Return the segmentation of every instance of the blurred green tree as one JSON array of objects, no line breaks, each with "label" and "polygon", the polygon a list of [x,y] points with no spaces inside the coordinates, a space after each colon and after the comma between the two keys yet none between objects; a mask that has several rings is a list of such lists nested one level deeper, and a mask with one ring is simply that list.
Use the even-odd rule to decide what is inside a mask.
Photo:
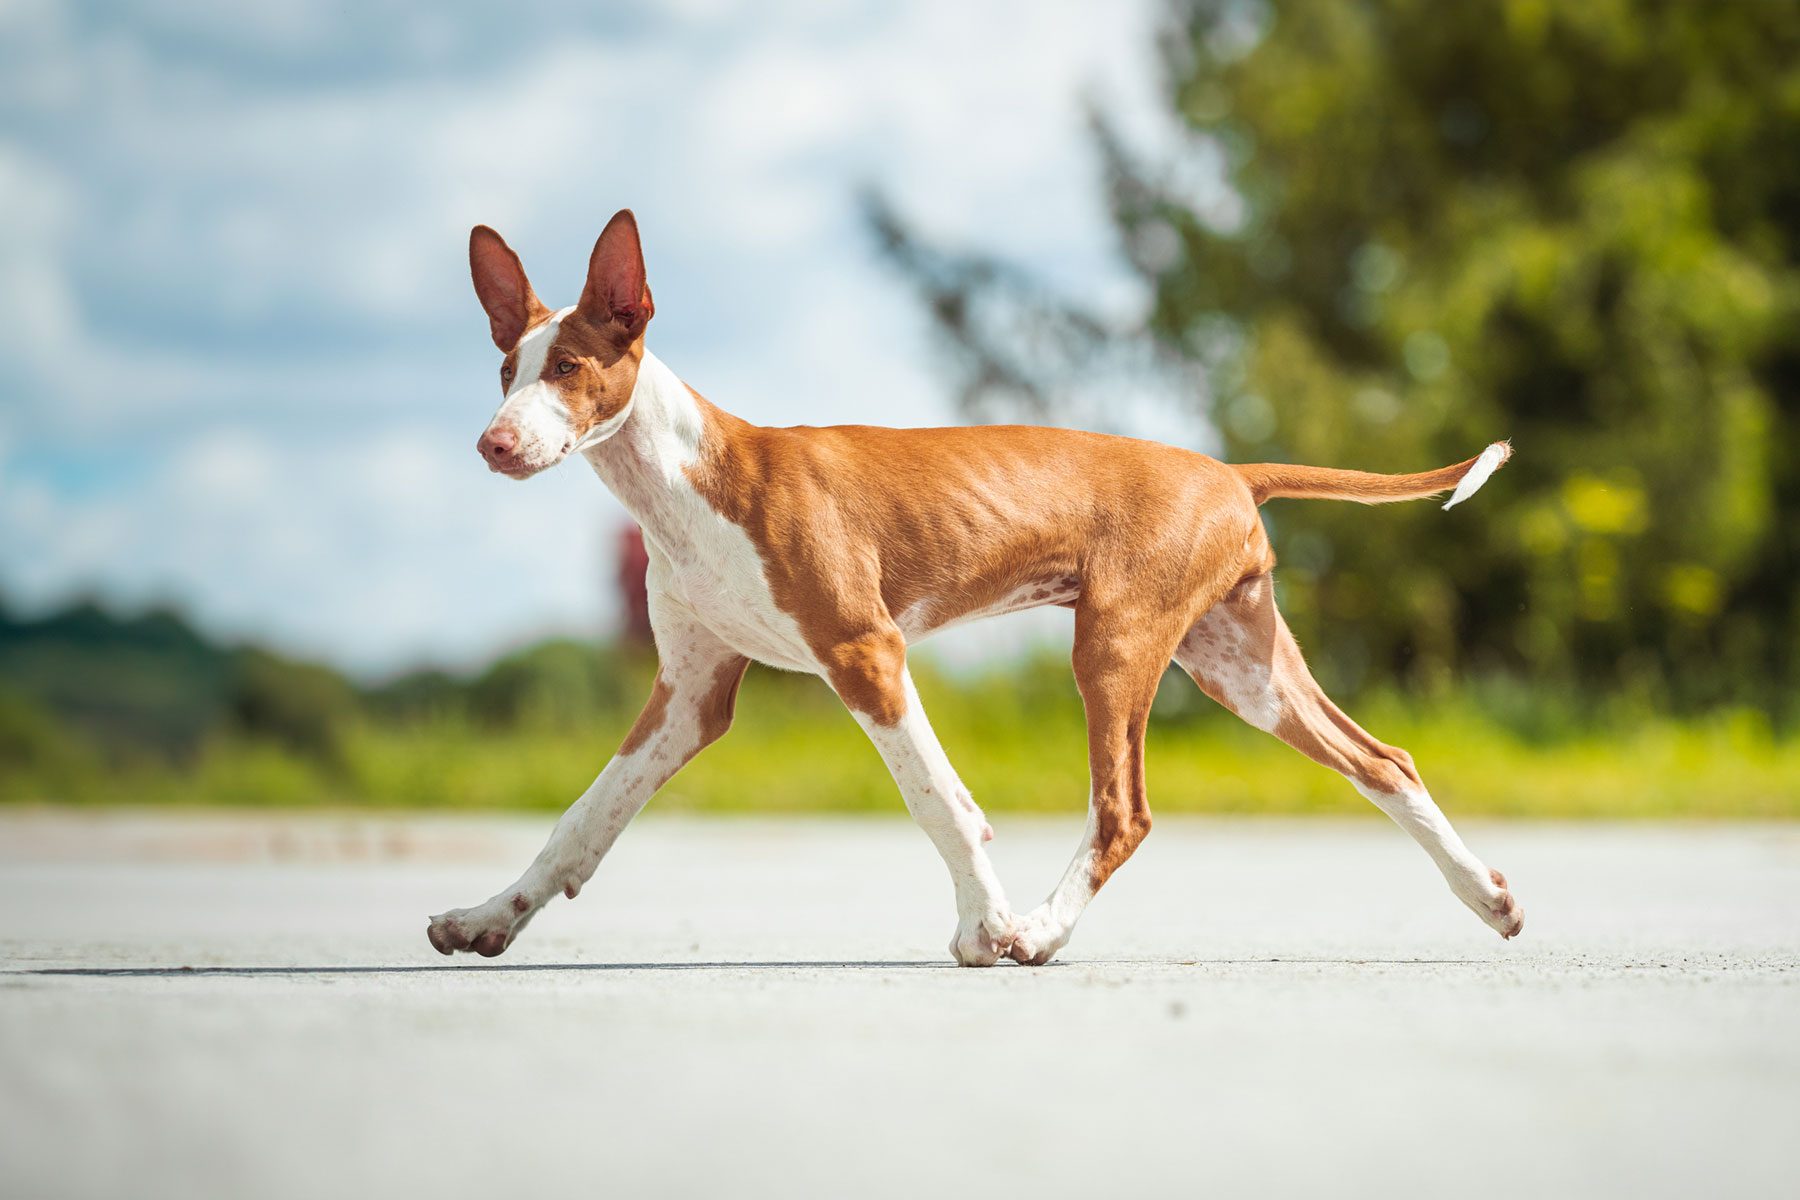
[{"label": "blurred green tree", "polygon": [[553,639],[524,648],[493,663],[466,686],[468,709],[477,720],[494,727],[509,727],[528,722],[559,729],[585,728],[622,712],[636,712],[630,705],[641,699],[637,682],[622,665],[620,654],[612,647],[598,647],[569,639]]},{"label": "blurred green tree", "polygon": [[170,756],[191,753],[216,724],[231,668],[229,652],[205,639],[173,611],[155,610],[127,618],[116,617],[89,600],[34,620],[15,617],[0,605],[0,685],[35,704],[113,758],[147,753]]},{"label": "blurred green tree", "polygon": [[18,795],[16,788],[21,780],[52,787],[63,787],[97,774],[97,754],[81,735],[35,702],[0,685],[0,795]]},{"label": "blurred green tree", "polygon": [[267,740],[301,754],[336,766],[340,759],[342,734],[359,711],[358,696],[348,681],[334,670],[314,664],[293,661],[261,649],[245,648],[236,652],[224,699],[231,732]]},{"label": "blurred green tree", "polygon": [[1800,644],[1800,4],[1699,4],[1668,0],[1492,0],[1449,5],[1421,0],[1202,0],[1177,6],[1162,42],[1167,97],[1180,131],[1176,152],[1148,155],[1094,114],[1120,245],[1149,297],[1143,326],[1118,330],[1078,306],[1047,299],[1004,262],[923,245],[879,198],[870,207],[879,239],[923,293],[961,371],[962,397],[972,413],[1065,414],[1082,369],[1123,338],[1205,371],[1204,412],[1230,460],[1287,460],[1404,472],[1458,459],[1505,435],[1519,452],[1490,495],[1447,516],[1423,504],[1371,513],[1341,504],[1278,502],[1266,510],[1279,555],[1283,605],[1303,642],[1316,643],[1328,687],[1399,674],[1429,690],[1459,669],[1637,692],[1685,707],[1736,699],[1792,714]]}]

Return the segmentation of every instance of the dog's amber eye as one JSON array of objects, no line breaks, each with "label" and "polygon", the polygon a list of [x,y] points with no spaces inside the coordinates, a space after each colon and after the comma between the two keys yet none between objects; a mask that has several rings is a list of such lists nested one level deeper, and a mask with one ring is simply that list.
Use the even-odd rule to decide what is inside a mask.
[{"label": "dog's amber eye", "polygon": [[501,367],[500,376],[503,382],[510,382],[514,374],[514,368],[509,365]]},{"label": "dog's amber eye", "polygon": [[571,372],[576,368],[576,364],[572,361],[568,360],[562,360],[557,365],[556,370],[558,375],[565,375]]}]

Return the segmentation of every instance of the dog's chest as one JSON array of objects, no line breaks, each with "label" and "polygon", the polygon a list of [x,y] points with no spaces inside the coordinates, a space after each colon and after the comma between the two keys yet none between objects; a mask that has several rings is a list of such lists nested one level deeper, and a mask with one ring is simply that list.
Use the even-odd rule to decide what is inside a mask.
[{"label": "dog's chest", "polygon": [[653,593],[664,594],[733,649],[757,661],[785,669],[816,673],[820,668],[794,618],[776,605],[765,577],[763,561],[748,533],[725,518],[692,483],[689,473],[699,458],[698,435],[705,428],[689,391],[647,354],[633,402],[636,414],[616,443],[603,443],[588,452],[589,462],[643,528],[651,562],[647,584]]},{"label": "dog's chest", "polygon": [[652,553],[651,587],[660,587],[728,645],[754,660],[785,669],[816,673],[818,664],[793,617],[776,606],[764,574],[762,559],[746,532],[712,511],[689,508],[677,530],[646,530]]}]

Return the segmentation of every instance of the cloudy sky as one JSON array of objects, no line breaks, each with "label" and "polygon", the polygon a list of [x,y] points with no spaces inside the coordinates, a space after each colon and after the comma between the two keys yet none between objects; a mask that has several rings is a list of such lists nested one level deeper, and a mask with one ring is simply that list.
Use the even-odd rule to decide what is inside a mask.
[{"label": "cloudy sky", "polygon": [[1155,120],[1153,32],[1161,4],[788,2],[633,5],[574,18],[553,4],[172,0],[129,5],[7,0],[0,8],[0,598],[26,612],[94,594],[125,609],[172,600],[220,633],[258,637],[374,675],[423,662],[466,663],[551,630],[599,632],[612,617],[608,548],[623,512],[578,462],[521,485],[488,475],[472,447],[498,399],[495,353],[466,277],[467,228],[486,221],[507,234],[547,303],[573,303],[593,238],[616,207],[637,210],[657,303],[652,348],[708,397],[754,422],[920,424],[954,421],[923,318],[865,238],[854,199],[864,181],[882,186],[931,237],[1007,253],[1063,287],[1116,304],[1132,303],[1106,227],[1080,103],[1093,94],[1148,132]]}]

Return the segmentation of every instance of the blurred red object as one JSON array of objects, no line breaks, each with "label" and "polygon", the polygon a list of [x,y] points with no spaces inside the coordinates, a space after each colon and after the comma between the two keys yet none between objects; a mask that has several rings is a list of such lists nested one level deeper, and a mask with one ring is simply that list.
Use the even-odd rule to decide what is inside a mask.
[{"label": "blurred red object", "polygon": [[645,646],[652,644],[653,638],[649,617],[646,584],[648,558],[641,529],[634,523],[627,523],[620,531],[617,543],[615,577],[621,599],[620,609],[623,616],[620,637],[624,643]]}]

